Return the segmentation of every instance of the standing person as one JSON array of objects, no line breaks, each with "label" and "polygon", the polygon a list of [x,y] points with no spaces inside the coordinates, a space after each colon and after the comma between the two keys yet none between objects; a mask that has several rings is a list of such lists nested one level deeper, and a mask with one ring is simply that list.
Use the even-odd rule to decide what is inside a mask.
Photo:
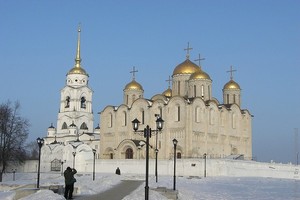
[{"label": "standing person", "polygon": [[74,179],[74,174],[78,173],[77,172],[75,168],[71,169],[70,167],[66,167],[68,168],[64,171],[65,183],[65,188],[64,197],[67,199],[73,199],[73,196],[74,184],[76,181],[75,177]]}]

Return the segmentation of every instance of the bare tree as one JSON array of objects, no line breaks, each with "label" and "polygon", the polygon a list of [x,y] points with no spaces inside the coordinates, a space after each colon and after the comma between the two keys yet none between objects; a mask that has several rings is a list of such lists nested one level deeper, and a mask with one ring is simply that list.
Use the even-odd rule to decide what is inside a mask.
[{"label": "bare tree", "polygon": [[25,147],[26,151],[26,159],[31,160],[38,160],[39,152],[39,147],[36,141],[32,141],[28,143],[27,143]]},{"label": "bare tree", "polygon": [[29,121],[21,116],[19,112],[20,110],[20,105],[18,101],[13,104],[9,101],[5,102],[7,103],[0,104],[0,182],[2,182],[2,176],[5,172],[9,162],[11,162],[15,164],[19,164],[23,162],[26,157],[25,147],[24,149],[25,142],[28,136]]}]

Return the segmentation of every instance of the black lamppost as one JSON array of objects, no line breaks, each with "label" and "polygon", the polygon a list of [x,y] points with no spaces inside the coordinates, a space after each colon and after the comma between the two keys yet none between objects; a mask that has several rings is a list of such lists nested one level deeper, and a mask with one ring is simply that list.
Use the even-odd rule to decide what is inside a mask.
[{"label": "black lamppost", "polygon": [[16,169],[12,169],[13,173],[13,181],[15,181],[15,177]]},{"label": "black lamppost", "polygon": [[75,168],[75,160],[76,152],[72,152],[73,158],[73,168]]},{"label": "black lamppost", "polygon": [[37,143],[39,147],[39,154],[38,167],[38,171],[37,184],[37,188],[39,188],[40,176],[40,167],[41,153],[41,147],[42,147],[44,143],[44,139],[42,138],[37,138]]},{"label": "black lamppost", "polygon": [[176,149],[178,141],[174,138],[173,140],[174,150],[174,169],[173,184],[173,190],[176,190]]},{"label": "black lamppost", "polygon": [[206,177],[206,161],[207,155],[208,154],[204,153],[204,177]]},{"label": "black lamppost", "polygon": [[94,156],[93,159],[93,182],[95,179],[95,161],[96,153],[96,149],[92,149],[93,155]]},{"label": "black lamppost", "polygon": [[62,177],[64,173],[63,168],[64,161],[61,161],[61,165],[62,167],[61,172]]},{"label": "black lamppost", "polygon": [[157,166],[158,152],[159,151],[156,146],[155,153],[156,154],[155,161],[155,170],[156,182],[158,182],[158,175]]},{"label": "black lamppost", "polygon": [[161,119],[161,117],[158,117],[156,121],[156,126],[157,130],[151,130],[151,129],[148,124],[145,129],[144,127],[144,130],[138,130],[140,121],[135,118],[132,122],[133,128],[135,132],[142,133],[146,139],[146,165],[145,190],[145,200],[148,200],[149,198],[149,188],[148,183],[149,165],[149,138],[150,138],[152,133],[155,134],[162,130],[163,126],[164,120]]}]

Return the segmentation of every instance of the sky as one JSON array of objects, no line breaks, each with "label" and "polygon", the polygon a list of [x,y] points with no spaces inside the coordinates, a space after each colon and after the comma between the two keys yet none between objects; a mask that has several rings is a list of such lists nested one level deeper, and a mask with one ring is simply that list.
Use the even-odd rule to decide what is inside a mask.
[{"label": "sky", "polygon": [[66,74],[74,66],[76,50],[78,25],[81,24],[81,50],[82,66],[89,75],[89,85],[94,92],[93,97],[94,127],[99,123],[99,113],[108,105],[121,105],[123,100],[123,89],[131,80],[130,72],[134,65],[138,72],[135,79],[144,87],[144,97],[149,98],[167,89],[168,85],[166,81],[177,65],[184,61],[188,42],[193,49],[190,53],[190,60],[196,60],[199,54],[206,59],[201,62],[202,68],[213,79],[212,94],[222,103],[222,88],[230,79],[229,71],[231,64],[235,70],[234,79],[242,89],[242,102],[241,108],[249,110],[252,116],[253,155],[257,161],[296,162],[296,137],[300,122],[300,109],[298,105],[300,98],[299,86],[300,64],[300,0],[274,0],[252,1],[216,0],[208,1],[196,0],[136,1],[132,0],[122,1],[83,1],[59,0],[45,1],[31,0],[27,1],[13,0],[8,1],[0,0],[0,73],[2,84],[0,90],[0,104],[8,101],[19,101],[21,105],[21,114],[31,122],[28,142],[47,135],[47,129],[52,123],[56,126],[60,97],[60,90],[65,86]]},{"label": "sky", "polygon": [[[299,180],[287,179],[281,179],[257,177],[208,177],[204,178],[200,177],[176,177],[176,190],[178,190],[178,200],[213,200],[217,199],[230,200],[253,199],[275,200],[290,199],[299,199],[300,195],[300,184]],[[144,176],[133,174],[128,174],[119,176],[114,174],[102,174],[98,173],[94,182],[89,174],[84,174],[80,176],[75,175],[76,181],[75,185],[78,189],[78,194],[74,192],[73,195],[75,199],[79,198],[82,199],[87,196],[103,192],[112,188],[123,180],[144,180]],[[27,184],[26,190],[29,191],[28,184],[36,184],[36,173],[16,173],[14,182],[12,173],[7,173],[4,177],[4,182],[0,186],[0,198],[3,200],[13,200],[15,195],[14,189]],[[154,200],[167,200],[168,198],[153,190],[153,188],[164,187],[168,189],[173,189],[173,176],[160,176],[159,181],[155,183],[155,176],[149,177],[149,199]],[[42,189],[29,196],[21,198],[21,200],[38,200],[47,198],[47,200],[62,200],[65,198],[49,190]],[[60,185],[64,185],[64,179],[59,173],[53,174],[41,173],[40,186]],[[125,200],[138,200],[143,199],[145,194],[144,184],[143,181],[138,188],[122,199]],[[126,189],[121,191],[123,194]]]}]

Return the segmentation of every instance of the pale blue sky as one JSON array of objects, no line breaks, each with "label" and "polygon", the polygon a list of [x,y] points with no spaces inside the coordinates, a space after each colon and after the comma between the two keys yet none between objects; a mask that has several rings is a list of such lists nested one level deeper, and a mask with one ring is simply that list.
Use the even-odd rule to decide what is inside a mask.
[{"label": "pale blue sky", "polygon": [[253,155],[260,161],[295,162],[295,153],[294,128],[300,128],[300,87],[300,1],[296,0],[265,0],[259,1],[233,0],[203,1],[199,0],[139,1],[128,0],[112,1],[62,1],[58,0],[46,1],[30,1],[0,0],[0,55],[1,87],[0,103],[9,99],[13,101],[19,100],[22,106],[21,114],[29,119],[31,123],[29,140],[34,140],[38,137],[46,136],[46,131],[52,121],[56,125],[61,90],[65,84],[66,73],[73,67],[77,40],[77,26],[81,22],[81,49],[82,65],[90,76],[89,86],[94,90],[93,106],[96,127],[100,118],[97,114],[107,105],[121,105],[124,86],[131,80],[130,72],[134,65],[139,71],[136,75],[136,80],[144,87],[146,99],[164,91],[168,85],[165,80],[172,74],[174,68],[185,59],[185,49],[188,41],[193,49],[190,54],[192,60],[197,59],[199,52],[206,59],[202,63],[203,70],[208,73],[213,80],[213,95],[222,103],[222,88],[229,79],[228,71],[231,64],[237,71],[234,75],[234,79],[242,87],[242,109],[248,109],[253,115]]}]

